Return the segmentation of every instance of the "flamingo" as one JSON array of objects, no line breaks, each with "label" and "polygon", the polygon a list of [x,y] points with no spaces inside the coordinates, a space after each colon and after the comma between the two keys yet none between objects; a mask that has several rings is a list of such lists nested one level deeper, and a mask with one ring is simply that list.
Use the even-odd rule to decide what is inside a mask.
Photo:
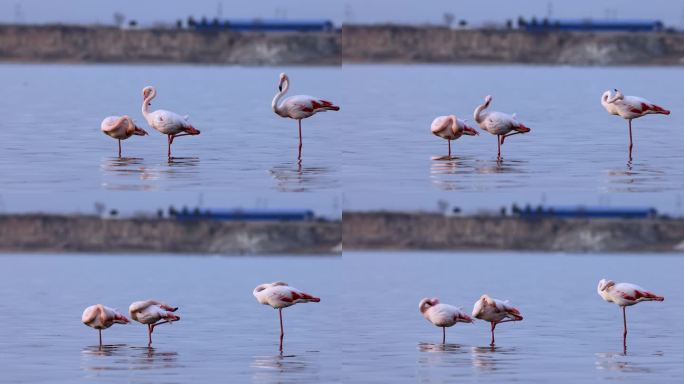
[{"label": "flamingo", "polygon": [[287,283],[278,281],[268,284],[268,283],[259,285],[253,290],[253,294],[259,303],[264,305],[268,305],[275,309],[279,309],[280,329],[280,350],[282,351],[283,347],[284,329],[283,331],[282,309],[298,303],[315,302],[320,302],[320,298],[311,295],[303,292],[293,287],[290,287]]},{"label": "flamingo", "polygon": [[491,339],[490,346],[495,346],[495,339],[494,332],[497,324],[507,322],[524,320],[518,309],[512,306],[506,301],[494,299],[485,294],[480,297],[480,299],[474,303],[472,317],[490,322],[491,326]]},{"label": "flamingo", "polygon": [[329,101],[312,96],[302,95],[296,95],[288,97],[281,102],[280,99],[286,94],[289,89],[290,82],[289,78],[285,73],[281,73],[279,79],[278,94],[277,92],[272,101],[272,108],[275,113],[281,117],[294,119],[298,120],[299,134],[298,158],[301,158],[302,141],[301,120],[310,117],[319,112],[328,111],[339,111],[340,108]]},{"label": "flamingo", "polygon": [[151,346],[152,342],[152,335],[154,327],[166,323],[171,323],[180,320],[180,317],[174,314],[178,307],[172,307],[164,303],[154,300],[132,302],[129,308],[129,313],[132,319],[148,326],[148,345]]},{"label": "flamingo", "polygon": [[97,329],[99,332],[99,345],[102,346],[102,335],[101,331],[110,327],[115,323],[122,324],[127,324],[130,320],[113,308],[107,307],[101,304],[98,304],[87,307],[82,314],[82,322],[88,326]]},{"label": "flamingo", "polygon": [[431,125],[431,132],[437,136],[446,139],[448,142],[448,158],[451,159],[451,141],[460,138],[463,134],[472,136],[480,134],[476,130],[466,124],[465,121],[457,118],[453,115],[447,116],[440,116],[434,119]]},{"label": "flamingo", "polygon": [[129,116],[125,115],[121,116],[109,116],[104,119],[101,124],[101,131],[105,134],[115,139],[118,139],[118,156],[121,157],[121,140],[127,139],[133,135],[143,136],[148,134],[145,130],[137,126]]},{"label": "flamingo", "polygon": [[434,325],[442,328],[443,334],[442,344],[445,344],[445,332],[446,327],[450,327],[460,322],[467,323],[471,323],[473,322],[472,318],[455,306],[440,303],[438,298],[423,298],[419,304],[419,309],[425,318]]},{"label": "flamingo", "polygon": [[650,114],[658,114],[669,115],[670,111],[663,108],[643,98],[634,96],[624,96],[618,89],[614,89],[615,95],[611,95],[611,91],[605,91],[601,98],[601,103],[610,114],[619,116],[628,120],[629,132],[629,157],[631,161],[633,144],[632,135],[632,119],[638,118]]},{"label": "flamingo", "polygon": [[[497,136],[498,150],[498,154],[497,159],[501,160],[501,147],[504,143],[505,138],[516,134],[527,133],[532,130],[522,123],[518,122],[515,114],[511,115],[505,113],[493,111],[483,113],[484,110],[488,108],[492,100],[492,96],[489,95],[485,97],[485,103],[479,106],[474,110],[473,115],[475,120],[481,129]],[[509,132],[516,131],[513,133]]]},{"label": "flamingo", "polygon": [[195,128],[190,124],[188,115],[182,116],[170,111],[160,109],[152,112],[148,112],[148,108],[151,104],[151,100],[156,97],[156,89],[151,86],[146,86],[143,90],[143,95],[142,114],[150,126],[168,137],[168,157],[171,158],[171,145],[176,137],[191,135],[199,135],[200,131]]},{"label": "flamingo", "polygon": [[623,346],[625,352],[626,350],[627,325],[626,318],[626,307],[636,304],[643,301],[664,301],[664,297],[655,294],[637,285],[630,283],[616,283],[611,280],[601,279],[598,284],[597,292],[605,301],[614,303],[621,307],[623,316],[623,325],[624,329],[623,336]]}]

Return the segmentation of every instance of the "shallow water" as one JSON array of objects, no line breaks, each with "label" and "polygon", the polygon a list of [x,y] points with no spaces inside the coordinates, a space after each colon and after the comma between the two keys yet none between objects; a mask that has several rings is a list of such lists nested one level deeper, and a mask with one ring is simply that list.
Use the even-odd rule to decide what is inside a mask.
[{"label": "shallow water", "polygon": [[[25,383],[121,382],[152,383],[224,382],[285,383],[340,382],[339,299],[341,278],[339,257],[265,257],[133,256],[1,255],[0,260],[0,353],[3,369],[0,382]],[[83,325],[80,320],[83,308],[100,302],[125,312],[132,301],[156,297],[178,307],[180,321],[155,328],[152,348],[147,347],[146,329],[142,324],[115,325],[103,331],[104,348],[99,349],[97,331]],[[319,304],[302,304],[283,310],[285,337],[283,354],[278,351],[279,328],[277,311],[257,303],[251,292],[257,284],[282,280],[322,298]]]},{"label": "shallow water", "polygon": [[[426,65],[345,65],[343,71],[343,93],[345,142],[343,146],[345,209],[367,209],[388,208],[399,209],[434,208],[437,200],[442,199],[467,208],[495,208],[515,202],[522,204],[595,204],[653,206],[671,213],[683,213],[681,191],[684,186],[684,153],[681,149],[684,138],[684,98],[679,85],[684,79],[684,69],[673,67],[583,67]],[[497,148],[495,136],[485,132],[476,137],[463,137],[452,143],[452,160],[434,160],[447,154],[447,141],[430,134],[430,124],[436,116],[453,114],[474,124],[472,113],[488,93],[494,96],[491,110],[513,113],[533,131],[529,134],[512,136],[502,147],[503,162],[496,162]],[[619,117],[609,115],[599,103],[603,91],[616,87],[629,95],[639,95],[672,110],[671,116],[651,115],[633,121],[635,144],[632,161],[628,161],[628,123]]]},{"label": "shallow water", "polygon": [[[554,382],[558,383],[633,382],[679,382],[683,373],[684,346],[681,342],[684,332],[675,319],[682,318],[684,297],[679,276],[684,264],[683,258],[667,255],[583,255],[502,253],[388,252],[344,252],[344,284],[347,288],[344,300],[344,317],[348,325],[344,346],[344,381],[371,383],[404,382],[442,383],[459,381],[472,382]],[[481,321],[471,324],[459,324],[447,329],[447,345],[441,345],[441,329],[428,323],[418,310],[418,302],[425,297],[437,297],[470,313],[474,302],[484,293],[502,299],[507,299],[521,311],[524,321],[500,324],[496,330],[496,348],[489,348],[489,324]],[[597,281],[603,277],[636,283],[665,296],[664,303],[645,302],[627,309],[629,333],[627,355],[622,351],[622,317],[618,306],[603,301],[596,293]]]},{"label": "shallow water", "polygon": [[[51,205],[59,204],[61,210],[90,209],[96,200],[126,209],[149,208],[150,192],[157,192],[153,209],[170,204],[195,204],[200,198],[207,206],[280,207],[310,208],[328,215],[339,215],[340,171],[339,113],[322,113],[303,121],[303,150],[301,162],[297,157],[298,134],[296,121],[279,117],[271,111],[271,100],[277,91],[278,75],[284,68],[258,68],[176,65],[20,65],[0,64],[0,110],[3,138],[0,142],[0,182],[6,207],[10,209],[51,209],[40,204],[50,192]],[[166,109],[190,116],[190,120],[201,132],[200,136],[179,137],[172,146],[173,160],[166,158],[166,137],[147,126],[141,114],[142,88],[147,85],[156,85],[158,94],[150,109]],[[311,94],[337,102],[341,94],[339,69],[332,67],[286,67],[292,82],[289,94]],[[117,157],[117,142],[100,132],[100,123],[105,116],[129,114],[150,135],[122,140],[122,158]]]}]

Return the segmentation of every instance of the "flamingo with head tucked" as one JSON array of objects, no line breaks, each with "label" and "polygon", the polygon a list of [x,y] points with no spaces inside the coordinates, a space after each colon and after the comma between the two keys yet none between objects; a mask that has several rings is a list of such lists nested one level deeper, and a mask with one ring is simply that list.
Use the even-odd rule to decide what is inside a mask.
[{"label": "flamingo with head tucked", "polygon": [[634,96],[624,96],[618,89],[614,89],[615,94],[613,96],[610,91],[606,91],[602,94],[601,103],[606,110],[612,115],[616,115],[628,120],[629,134],[629,157],[631,161],[633,144],[632,135],[632,119],[638,118],[650,114],[658,114],[669,115],[670,111],[663,108],[643,98]]},{"label": "flamingo with head tucked", "polygon": [[316,97],[304,95],[296,95],[288,97],[281,101],[281,98],[286,94],[289,89],[290,83],[289,77],[285,73],[281,73],[279,79],[278,91],[272,101],[272,108],[275,113],[281,117],[295,119],[298,121],[299,135],[298,158],[301,158],[302,140],[301,120],[310,117],[319,112],[330,111],[339,111],[340,108],[332,102]]},{"label": "flamingo with head tucked", "polygon": [[494,333],[496,325],[506,322],[523,320],[519,310],[508,303],[508,302],[492,298],[485,294],[480,297],[480,298],[474,305],[472,317],[490,322],[491,326],[491,339],[490,346],[495,346],[495,338]]},{"label": "flamingo with head tucked", "polygon": [[490,105],[493,97],[489,95],[485,97],[485,103],[479,106],[474,110],[473,115],[480,128],[488,132],[497,136],[498,150],[497,159],[501,160],[501,145],[503,145],[506,137],[518,134],[531,132],[531,130],[522,123],[518,122],[515,114],[511,115],[496,111],[484,112]]},{"label": "flamingo with head tucked", "polygon": [[451,141],[459,138],[463,135],[471,135],[469,136],[479,135],[478,131],[467,125],[465,121],[460,119],[453,115],[449,115],[447,116],[440,116],[434,119],[431,125],[431,132],[436,136],[446,139],[448,142],[448,159],[451,159]]},{"label": "flamingo with head tucked", "polygon": [[121,140],[125,140],[134,135],[142,136],[147,135],[147,132],[143,129],[137,126],[129,116],[124,115],[122,116],[109,116],[104,119],[101,124],[101,131],[105,134],[113,138],[118,140],[118,156],[121,157]]},{"label": "flamingo with head tucked", "polygon": [[268,305],[275,309],[279,309],[280,331],[280,349],[282,352],[284,333],[282,315],[282,309],[299,303],[314,302],[320,302],[320,298],[314,296],[303,292],[293,287],[290,287],[286,282],[278,282],[268,283],[259,285],[253,290],[253,294],[259,303],[264,305]]},{"label": "flamingo with head tucked", "polygon": [[115,323],[122,324],[126,324],[130,321],[126,317],[113,308],[107,307],[101,304],[98,304],[87,307],[82,314],[82,322],[88,326],[97,329],[99,332],[99,345],[102,346],[102,335],[101,331],[110,327]]},{"label": "flamingo with head tucked", "polygon": [[167,135],[168,147],[167,155],[171,159],[171,145],[176,137],[191,135],[199,135],[200,131],[195,128],[190,124],[188,115],[182,116],[170,111],[160,109],[151,112],[147,109],[151,104],[151,100],[156,97],[156,89],[151,86],[146,86],[143,90],[143,95],[142,114],[150,126],[163,134]]},{"label": "flamingo with head tucked", "polygon": [[614,303],[621,307],[623,316],[623,324],[624,328],[623,337],[623,347],[626,352],[627,323],[626,322],[626,307],[631,306],[643,301],[664,301],[664,297],[660,296],[632,283],[616,283],[611,280],[602,279],[598,282],[597,292],[605,301]]},{"label": "flamingo with head tucked", "polygon": [[148,328],[148,345],[152,345],[152,334],[156,326],[166,323],[171,323],[180,320],[180,317],[173,313],[178,310],[178,307],[172,307],[164,303],[154,300],[146,300],[132,303],[129,308],[129,313],[132,319],[141,323],[142,324],[146,324]]},{"label": "flamingo with head tucked", "polygon": [[472,318],[455,306],[440,303],[438,298],[423,298],[419,304],[419,309],[425,318],[434,325],[443,329],[443,335],[442,344],[445,344],[445,328],[450,327],[460,322],[467,323],[472,323]]}]

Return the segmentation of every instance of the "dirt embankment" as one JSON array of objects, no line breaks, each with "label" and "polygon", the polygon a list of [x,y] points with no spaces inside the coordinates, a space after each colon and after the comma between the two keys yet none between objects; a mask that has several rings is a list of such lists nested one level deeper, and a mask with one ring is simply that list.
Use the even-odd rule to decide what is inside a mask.
[{"label": "dirt embankment", "polygon": [[263,65],[301,64],[306,65],[341,65],[341,37],[339,32],[292,33],[242,33],[226,31],[199,32],[192,30],[156,29],[122,29],[110,27],[58,26],[32,26],[0,25],[0,61],[48,62],[169,63],[197,63],[220,64]]},{"label": "dirt embankment", "polygon": [[343,213],[343,234],[345,250],[360,249],[395,249],[400,250],[419,249],[452,250],[513,250],[583,252],[684,252],[684,219],[558,219],[554,218],[526,219],[511,217],[447,217],[438,214],[420,213],[369,212],[365,213]]},{"label": "dirt embankment", "polygon": [[265,222],[223,222],[207,220],[181,221],[170,219],[103,219],[93,216],[22,215],[2,215],[0,219],[0,252],[126,252],[224,254],[339,254],[341,250],[341,223],[337,221]]},{"label": "dirt embankment", "polygon": [[513,30],[456,30],[440,27],[425,27],[390,25],[367,26],[355,25],[344,25],[342,35],[342,57],[344,62],[365,62],[370,63],[385,62],[408,63],[516,63],[594,65],[684,65],[684,33],[662,32],[645,33],[633,32],[529,32]]}]

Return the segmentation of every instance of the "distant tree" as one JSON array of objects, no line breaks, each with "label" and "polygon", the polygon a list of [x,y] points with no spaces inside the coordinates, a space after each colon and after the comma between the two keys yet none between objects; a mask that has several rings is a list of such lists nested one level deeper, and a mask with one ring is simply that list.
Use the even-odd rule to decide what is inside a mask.
[{"label": "distant tree", "polygon": [[163,219],[164,214],[163,210],[161,208],[157,210],[157,217],[161,219],[162,217]]},{"label": "distant tree", "polygon": [[138,24],[136,20],[130,20],[129,23],[129,27],[133,28],[137,27]]},{"label": "distant tree", "polygon": [[449,204],[447,201],[443,200],[438,200],[437,204],[439,212],[446,213],[448,209],[449,205]]},{"label": "distant tree", "polygon": [[187,20],[187,23],[188,27],[195,27],[197,24],[196,20],[191,16],[189,16]]},{"label": "distant tree", "polygon": [[184,215],[188,215],[189,213],[189,211],[187,207],[185,206],[184,205],[181,211],[182,214]]},{"label": "distant tree", "polygon": [[116,26],[120,28],[124,26],[125,20],[126,19],[125,15],[119,12],[115,12],[113,15],[114,23]]},{"label": "distant tree", "polygon": [[531,23],[529,23],[533,26],[537,26],[538,25],[538,21],[537,21],[536,17],[534,17],[531,19]]},{"label": "distant tree", "polygon": [[452,25],[455,19],[455,17],[453,13],[445,12],[443,15],[443,21],[444,23],[447,28],[451,28]]},{"label": "distant tree", "polygon": [[500,210],[500,215],[502,216],[506,216],[506,207],[501,207]]},{"label": "distant tree", "polygon": [[220,26],[220,22],[218,18],[214,18],[212,21],[212,26],[214,27],[218,27]]},{"label": "distant tree", "polygon": [[106,209],[105,204],[101,202],[96,202],[94,205],[96,214],[99,216],[102,216]]},{"label": "distant tree", "polygon": [[118,215],[118,211],[117,209],[114,209],[110,210],[110,216],[113,217],[117,217]]},{"label": "distant tree", "polygon": [[176,22],[176,25],[177,29],[182,29],[183,27],[183,21],[180,19],[179,18]]},{"label": "distant tree", "polygon": [[513,29],[513,21],[510,19],[509,18],[506,22],[506,28],[510,30],[511,29]]},{"label": "distant tree", "polygon": [[202,26],[206,26],[210,23],[208,23],[208,19],[207,18],[203,16],[201,19],[200,24]]},{"label": "distant tree", "polygon": [[467,25],[467,21],[462,19],[459,22],[459,27],[461,28],[465,28]]},{"label": "distant tree", "polygon": [[518,27],[519,29],[523,29],[527,24],[527,21],[521,16],[519,16],[518,19],[517,24],[518,22]]},{"label": "distant tree", "polygon": [[169,206],[168,213],[171,218],[177,214],[177,211],[174,206]]}]

